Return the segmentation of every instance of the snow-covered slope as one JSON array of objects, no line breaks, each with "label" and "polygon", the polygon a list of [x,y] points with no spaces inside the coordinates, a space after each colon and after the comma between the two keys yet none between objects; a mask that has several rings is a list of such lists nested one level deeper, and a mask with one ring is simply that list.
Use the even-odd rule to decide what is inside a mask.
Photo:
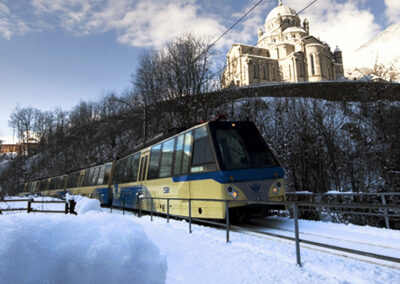
[{"label": "snow-covered slope", "polygon": [[359,67],[369,67],[373,65],[377,59],[379,63],[384,63],[385,65],[389,65],[393,64],[397,57],[398,60],[397,65],[400,65],[400,22],[391,26],[379,34],[374,38],[368,42],[364,44],[356,50],[356,54],[357,60]]}]

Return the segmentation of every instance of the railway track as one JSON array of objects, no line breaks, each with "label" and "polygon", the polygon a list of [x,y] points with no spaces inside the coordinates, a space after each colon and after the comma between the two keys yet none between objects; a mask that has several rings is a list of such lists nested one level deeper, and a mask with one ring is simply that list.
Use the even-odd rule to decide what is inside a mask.
[{"label": "railway track", "polygon": [[[301,248],[304,248],[321,251],[336,255],[355,259],[370,263],[400,270],[400,253],[399,242],[394,242],[390,244],[378,243],[372,243],[371,241],[351,239],[350,240],[340,235],[319,234],[314,232],[309,232],[300,230],[300,242]],[[271,239],[275,239],[293,243],[295,242],[294,231],[289,229],[276,227],[268,227],[255,223],[249,223],[238,226],[231,226],[231,230],[239,233],[250,234],[254,236]]]}]

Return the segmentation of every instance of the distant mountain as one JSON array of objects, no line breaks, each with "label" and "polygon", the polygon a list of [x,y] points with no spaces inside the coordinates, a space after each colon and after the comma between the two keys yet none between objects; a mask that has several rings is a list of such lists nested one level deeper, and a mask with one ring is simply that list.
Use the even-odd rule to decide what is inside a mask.
[{"label": "distant mountain", "polygon": [[390,65],[394,63],[397,58],[397,62],[398,61],[396,65],[400,67],[400,22],[391,26],[379,34],[374,38],[360,47],[356,51],[356,55],[358,63],[358,67],[368,67],[373,66],[376,60],[380,63],[382,63],[386,65]]}]

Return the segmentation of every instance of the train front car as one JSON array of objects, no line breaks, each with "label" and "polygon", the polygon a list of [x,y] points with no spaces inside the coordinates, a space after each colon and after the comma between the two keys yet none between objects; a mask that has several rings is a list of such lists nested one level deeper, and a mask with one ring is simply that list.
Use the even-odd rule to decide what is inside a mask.
[{"label": "train front car", "polygon": [[[285,201],[285,195],[283,185],[283,177],[284,173],[253,123],[249,122],[222,122],[216,121],[201,124],[164,140],[122,159],[116,161],[113,179],[113,202],[114,206],[136,209],[152,210],[161,213],[182,216],[189,216],[189,203],[190,205],[190,215],[195,218],[218,219],[226,219],[226,207],[228,203],[231,218],[239,220],[249,215],[265,214],[273,206],[264,204],[271,201]],[[138,205],[138,196],[143,197]]]},{"label": "train front car", "polygon": [[[214,179],[218,181],[221,185],[221,190],[226,192],[228,200],[237,200],[234,202],[229,202],[230,212],[230,216],[238,221],[248,216],[265,216],[272,209],[285,209],[284,205],[276,204],[266,204],[269,202],[285,202],[284,179],[284,171],[275,158],[254,124],[255,123],[247,122],[210,122],[208,126],[213,143],[215,154],[217,158],[220,171]],[[237,202],[240,200],[246,201],[245,203]]]}]

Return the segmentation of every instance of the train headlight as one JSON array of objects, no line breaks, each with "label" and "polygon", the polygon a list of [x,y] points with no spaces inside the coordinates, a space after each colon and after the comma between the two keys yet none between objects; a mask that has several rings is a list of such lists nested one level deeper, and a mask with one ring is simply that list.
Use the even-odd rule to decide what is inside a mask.
[{"label": "train headlight", "polygon": [[232,198],[237,199],[239,195],[238,191],[231,186],[228,186],[226,189],[227,192]]},{"label": "train headlight", "polygon": [[281,183],[279,182],[280,181],[276,182],[271,191],[272,191],[273,194],[278,194],[278,191],[279,193],[281,187]]}]

